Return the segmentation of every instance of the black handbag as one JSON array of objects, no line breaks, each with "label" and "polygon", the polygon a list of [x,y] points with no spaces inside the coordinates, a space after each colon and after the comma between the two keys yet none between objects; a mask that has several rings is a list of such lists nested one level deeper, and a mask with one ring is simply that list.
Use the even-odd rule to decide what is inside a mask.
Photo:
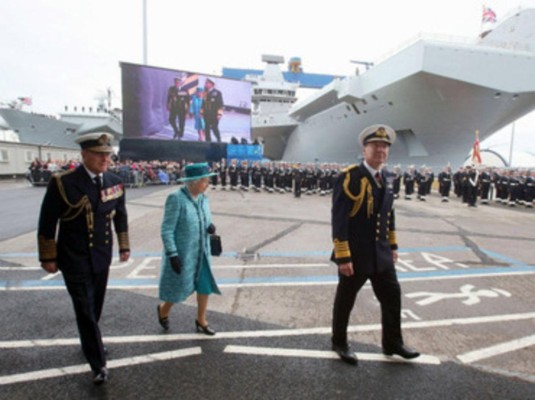
[{"label": "black handbag", "polygon": [[214,256],[220,256],[222,252],[222,246],[221,237],[218,235],[213,234],[209,235],[210,239],[211,255]]}]

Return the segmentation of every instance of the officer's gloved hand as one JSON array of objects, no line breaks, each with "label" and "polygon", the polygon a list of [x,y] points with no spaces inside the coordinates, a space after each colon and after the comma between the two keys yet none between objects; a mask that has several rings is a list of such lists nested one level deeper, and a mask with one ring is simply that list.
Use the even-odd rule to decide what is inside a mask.
[{"label": "officer's gloved hand", "polygon": [[207,233],[210,234],[215,234],[216,230],[216,228],[214,224],[212,223],[208,226],[207,231]]},{"label": "officer's gloved hand", "polygon": [[172,267],[173,271],[180,275],[181,272],[181,267],[182,267],[180,258],[177,256],[173,256],[169,258],[171,267]]}]

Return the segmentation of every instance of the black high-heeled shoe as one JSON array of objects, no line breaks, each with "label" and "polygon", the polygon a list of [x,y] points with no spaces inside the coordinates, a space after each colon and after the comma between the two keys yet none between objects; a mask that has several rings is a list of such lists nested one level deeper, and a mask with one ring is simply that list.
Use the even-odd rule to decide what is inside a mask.
[{"label": "black high-heeled shoe", "polygon": [[209,325],[203,326],[197,321],[199,320],[195,320],[196,330],[197,333],[201,333],[212,336],[216,334],[216,332],[212,329],[211,329]]},{"label": "black high-heeled shoe", "polygon": [[160,305],[157,306],[158,321],[159,323],[166,332],[169,328],[169,321],[168,317],[161,317],[160,309]]}]

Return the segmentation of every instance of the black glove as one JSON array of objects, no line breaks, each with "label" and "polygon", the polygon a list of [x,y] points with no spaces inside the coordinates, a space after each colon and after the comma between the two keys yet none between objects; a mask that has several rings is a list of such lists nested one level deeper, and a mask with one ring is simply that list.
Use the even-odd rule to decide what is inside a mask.
[{"label": "black glove", "polygon": [[171,267],[172,267],[173,271],[174,271],[178,274],[182,273],[181,272],[181,267],[182,267],[180,259],[178,256],[173,256],[169,258]]},{"label": "black glove", "polygon": [[207,233],[210,234],[215,234],[216,230],[216,228],[214,224],[212,223],[208,226],[207,231]]}]

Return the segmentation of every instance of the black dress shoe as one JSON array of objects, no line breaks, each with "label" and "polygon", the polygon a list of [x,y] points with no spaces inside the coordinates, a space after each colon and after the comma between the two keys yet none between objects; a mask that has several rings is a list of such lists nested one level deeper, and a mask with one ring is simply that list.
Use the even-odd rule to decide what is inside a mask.
[{"label": "black dress shoe", "polygon": [[202,333],[211,336],[215,335],[216,333],[214,330],[209,327],[209,325],[204,326],[199,323],[198,320],[195,320],[196,330],[197,333]]},{"label": "black dress shoe", "polygon": [[108,371],[106,367],[103,367],[99,370],[94,372],[93,382],[95,385],[99,385],[104,383],[108,381],[109,376]]},{"label": "black dress shoe", "polygon": [[332,350],[337,353],[337,354],[341,359],[343,361],[347,363],[352,365],[356,365],[358,364],[358,360],[356,354],[350,350],[348,346],[342,346],[333,344],[332,346]]},{"label": "black dress shoe", "polygon": [[160,309],[160,305],[158,305],[157,308],[158,319],[159,323],[165,331],[169,329],[169,322],[168,317],[161,317]]},{"label": "black dress shoe", "polygon": [[398,355],[405,359],[411,359],[416,358],[420,356],[420,353],[409,348],[403,345],[402,345],[392,348],[383,348],[383,354],[388,355],[386,356]]}]

